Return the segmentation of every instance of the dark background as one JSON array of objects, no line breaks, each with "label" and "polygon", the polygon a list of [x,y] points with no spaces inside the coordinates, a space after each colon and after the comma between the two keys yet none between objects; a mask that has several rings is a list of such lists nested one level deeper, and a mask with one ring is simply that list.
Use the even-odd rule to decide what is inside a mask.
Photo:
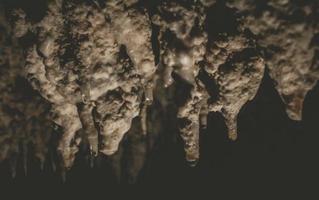
[{"label": "dark background", "polygon": [[[159,196],[171,197],[174,193],[178,199],[186,197],[193,197],[197,199],[203,195],[242,198],[245,194],[260,200],[264,197],[274,198],[300,195],[303,200],[308,195],[315,195],[318,190],[318,163],[319,147],[318,143],[319,135],[319,84],[310,92],[305,100],[303,118],[302,122],[296,122],[289,119],[285,112],[283,103],[274,88],[273,84],[268,75],[266,75],[255,99],[247,104],[242,110],[239,117],[239,137],[237,141],[233,142],[227,139],[227,130],[222,118],[219,114],[211,113],[209,117],[208,130],[201,132],[201,159],[197,166],[193,168],[188,166],[184,159],[183,145],[180,139],[175,142],[163,139],[159,142],[158,147],[151,154],[136,184],[132,185],[124,183],[118,184],[110,169],[102,163],[100,167],[91,168],[86,164],[78,162],[67,175],[67,179],[64,184],[59,173],[55,173],[47,167],[41,173],[38,164],[30,165],[28,175],[24,177],[22,166],[19,166],[16,178],[12,180],[8,163],[2,163],[0,167],[0,183],[1,193],[8,194],[10,199],[17,197],[25,197],[29,195],[40,195],[44,198],[51,197],[66,197],[70,195],[72,199],[78,197],[86,197],[92,200],[96,195],[104,199],[116,197],[134,198],[141,195],[152,199]],[[168,132],[164,134],[177,134]]]}]

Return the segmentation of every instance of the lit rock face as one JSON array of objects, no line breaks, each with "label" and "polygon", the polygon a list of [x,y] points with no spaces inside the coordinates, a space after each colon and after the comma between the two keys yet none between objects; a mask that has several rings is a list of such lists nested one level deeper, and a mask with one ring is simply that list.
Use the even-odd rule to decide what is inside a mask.
[{"label": "lit rock face", "polygon": [[[116,175],[121,179],[123,173],[135,180],[146,159],[147,153],[163,126],[161,118],[172,112],[167,105],[176,104],[177,110],[176,116],[180,134],[184,142],[186,158],[191,164],[196,164],[199,158],[199,148],[200,129],[207,127],[207,116],[209,112],[219,112],[224,117],[230,139],[235,140],[237,136],[237,122],[238,114],[244,105],[255,97],[266,70],[274,81],[276,88],[287,107],[287,113],[291,119],[300,120],[302,115],[302,105],[307,92],[313,88],[319,78],[318,53],[318,3],[309,1],[298,3],[291,1],[217,0],[144,1],[134,0],[125,1],[119,0],[102,1],[56,0],[47,2],[47,7],[40,20],[32,20],[23,9],[13,9],[10,14],[12,18],[10,24],[1,11],[1,53],[0,57],[1,73],[0,87],[2,92],[0,112],[1,116],[1,160],[14,156],[19,150],[20,143],[32,143],[35,147],[37,156],[43,163],[48,150],[48,141],[51,135],[49,129],[48,110],[51,103],[51,118],[64,132],[59,140],[58,150],[63,160],[63,167],[70,168],[81,145],[86,146],[93,158],[100,153],[109,156]],[[13,89],[18,87],[17,80],[26,78],[36,91],[28,97],[32,99],[26,105],[22,91]],[[179,85],[186,85],[190,88],[180,104],[175,102],[172,96],[180,90]],[[162,106],[151,106],[153,99],[153,89],[157,100]],[[23,115],[11,115],[7,108],[16,110]],[[127,146],[120,143],[124,138],[131,143]],[[19,130],[13,128],[15,124],[19,124]],[[18,41],[27,41],[19,46]],[[155,57],[158,62],[155,68]]]},{"label": "lit rock face", "polygon": [[161,48],[160,51],[160,64],[164,67],[163,74],[164,86],[167,87],[173,83],[172,73],[174,72],[178,75],[185,81],[193,86],[190,99],[179,109],[177,117],[184,121],[180,129],[182,137],[185,143],[186,159],[191,162],[196,162],[199,157],[199,118],[200,112],[205,104],[205,96],[207,101],[207,95],[204,90],[200,91],[200,83],[196,79],[200,69],[199,62],[203,60],[205,52],[205,45],[207,38],[205,32],[201,31],[202,25],[204,18],[193,6],[186,7],[176,3],[164,3],[159,8],[159,14],[153,16],[153,23],[157,24],[160,28],[159,40]]},{"label": "lit rock face", "polygon": [[[85,130],[92,154],[96,154],[100,151],[107,155],[111,155],[117,151],[119,143],[126,132],[130,129],[132,120],[141,113],[141,104],[146,104],[152,101],[152,80],[155,68],[150,39],[151,33],[150,24],[147,14],[133,9],[124,10],[125,4],[115,1],[109,2],[103,7],[93,2],[89,3],[83,3],[79,1],[56,1],[50,4],[46,16],[39,22],[28,27],[30,32],[38,37],[38,41],[30,46],[27,54],[26,65],[27,77],[33,85],[52,105],[52,111],[55,115],[54,121],[63,128],[64,133],[59,146],[66,167],[71,167],[82,138],[78,135],[80,128]],[[23,29],[26,23],[19,22],[17,29]],[[99,144],[98,137],[98,132],[102,138]]]},{"label": "lit rock face", "polygon": [[237,117],[241,109],[246,103],[254,98],[257,92],[264,73],[264,67],[265,65],[263,60],[256,49],[254,41],[250,40],[243,35],[239,35],[234,37],[230,36],[225,39],[215,41],[208,50],[206,56],[208,62],[205,68],[209,75],[215,80],[219,93],[216,101],[211,103],[208,107],[210,111],[220,112],[224,117],[229,131],[228,135],[231,140],[236,140],[237,136]]},{"label": "lit rock face", "polygon": [[[172,73],[174,72],[186,82],[192,85],[189,99],[178,110],[178,117],[181,122],[180,129],[181,135],[185,143],[186,159],[195,164],[199,157],[199,136],[200,126],[205,127],[207,122],[207,115],[209,111],[220,112],[224,116],[229,132],[229,138],[235,140],[237,137],[237,117],[240,110],[247,101],[252,100],[256,94],[263,76],[264,70],[264,63],[256,48],[254,41],[247,38],[242,34],[234,36],[225,36],[213,41],[209,38],[210,36],[204,28],[204,24],[207,19],[203,7],[193,5],[188,7],[173,3],[164,3],[159,8],[159,15],[153,16],[153,22],[160,26],[161,56],[161,63],[164,67],[163,73],[164,85],[168,86],[173,83]],[[211,80],[217,85],[217,91],[209,91],[210,85],[205,84],[199,75],[200,71],[208,75]],[[215,93],[218,99],[211,100],[209,93]]]},{"label": "lit rock face", "polygon": [[301,120],[302,116],[302,111],[304,99],[308,91],[314,87],[319,77],[318,50],[318,35],[319,31],[318,26],[318,2],[312,1],[297,2],[289,0],[275,1],[275,0],[257,4],[256,2],[248,0],[242,1],[233,1],[228,4],[234,7],[241,13],[244,13],[243,26],[249,28],[253,34],[258,35],[258,44],[264,48],[266,61],[271,78],[275,81],[276,88],[280,95],[286,106],[288,116],[294,120]]}]

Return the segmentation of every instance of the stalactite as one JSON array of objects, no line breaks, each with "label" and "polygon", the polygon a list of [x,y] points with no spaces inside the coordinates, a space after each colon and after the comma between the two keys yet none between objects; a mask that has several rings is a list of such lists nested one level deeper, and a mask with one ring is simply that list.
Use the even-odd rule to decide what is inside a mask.
[{"label": "stalactite", "polygon": [[241,35],[234,37],[228,37],[209,45],[210,47],[206,54],[207,64],[205,68],[210,77],[214,79],[218,90],[218,95],[216,100],[211,102],[209,106],[208,105],[210,111],[221,112],[224,117],[229,131],[228,135],[230,139],[235,140],[237,137],[237,117],[240,110],[248,101],[253,99],[257,92],[264,73],[264,62],[257,51],[253,41],[249,41],[246,37]]},{"label": "stalactite", "polygon": [[[97,158],[105,155],[119,180],[125,178],[136,181],[156,141],[164,130],[165,117],[174,114],[174,120],[167,122],[178,130],[184,143],[185,155],[187,161],[194,167],[200,158],[200,130],[207,128],[207,115],[211,112],[217,112],[222,115],[228,130],[228,137],[234,141],[239,136],[237,122],[239,113],[244,105],[253,100],[266,73],[270,75],[275,87],[286,106],[288,116],[294,120],[301,120],[304,100],[307,94],[316,84],[319,78],[318,45],[319,30],[318,23],[318,2],[274,1],[260,2],[249,0],[187,0],[173,1],[163,0],[151,2],[136,0],[125,1],[119,0],[102,1],[64,0],[45,1],[42,14],[34,18],[28,9],[10,4],[13,2],[0,3],[0,91],[0,161],[10,159],[12,176],[16,175],[16,167],[19,156],[23,156],[23,168],[27,175],[28,156],[33,152],[43,167],[47,157],[51,158],[51,168],[62,172],[65,176],[66,170],[72,167],[79,152],[84,148],[93,169]],[[62,159],[56,163],[55,150]],[[51,127],[54,121],[56,130]],[[177,97],[182,90],[183,95]]]},{"label": "stalactite", "polygon": [[18,161],[18,157],[22,157],[25,174],[27,173],[28,157],[30,154],[28,150],[30,144],[33,148],[34,156],[38,159],[40,163],[44,162],[49,148],[47,145],[54,131],[51,126],[51,121],[49,118],[49,113],[50,105],[36,92],[30,86],[25,78],[23,67],[25,64],[22,48],[15,37],[12,37],[13,31],[9,23],[9,20],[5,14],[4,9],[0,4],[0,80],[0,89],[1,93],[0,102],[0,161],[9,160],[11,164],[12,177],[16,174],[15,169]]},{"label": "stalactite", "polygon": [[[111,155],[117,151],[118,146],[124,135],[130,128],[132,120],[141,113],[140,105],[144,101],[150,103],[152,96],[153,75],[155,71],[154,57],[151,48],[150,38],[151,32],[148,17],[145,13],[134,9],[124,10],[124,4],[116,1],[107,2],[104,8],[93,2],[65,1],[52,1],[48,6],[47,15],[39,22],[29,27],[30,31],[39,38],[29,49],[27,56],[27,62],[26,69],[28,78],[33,85],[52,105],[52,111],[55,115],[54,120],[64,131],[59,147],[64,163],[67,168],[71,167],[77,153],[81,138],[77,134],[79,130],[83,128],[88,132],[87,136],[90,144],[90,149],[96,156],[100,145],[100,151],[107,155]],[[27,25],[19,22],[16,29],[20,30]],[[97,130],[102,137],[101,144],[97,140]],[[79,114],[79,106],[83,109]],[[95,131],[95,123],[99,128]],[[22,38],[21,30],[18,35]]]},{"label": "stalactite", "polygon": [[299,3],[291,1],[268,1],[264,7],[255,12],[257,9],[255,4],[248,0],[236,1],[230,2],[229,6],[234,6],[240,12],[245,13],[243,21],[243,27],[249,28],[253,34],[258,35],[258,44],[265,49],[264,56],[271,78],[275,81],[276,88],[286,106],[287,113],[290,118],[294,120],[302,120],[303,103],[306,95],[315,85],[319,79],[318,62],[318,41],[315,42],[319,30],[316,15],[318,12],[318,2],[301,2]]}]

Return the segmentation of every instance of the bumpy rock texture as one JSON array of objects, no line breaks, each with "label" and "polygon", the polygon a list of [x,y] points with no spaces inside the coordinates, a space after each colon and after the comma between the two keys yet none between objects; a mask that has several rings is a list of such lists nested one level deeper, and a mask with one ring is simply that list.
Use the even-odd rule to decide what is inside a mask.
[{"label": "bumpy rock texture", "polygon": [[229,3],[229,6],[236,8],[238,12],[243,13],[243,26],[249,29],[253,34],[258,36],[258,43],[264,50],[264,56],[269,70],[269,74],[275,82],[276,88],[287,107],[287,113],[291,119],[298,120],[302,120],[302,108],[304,99],[308,91],[312,89],[319,78],[318,69],[318,8],[319,4],[315,1],[303,1],[284,0],[280,1],[271,1],[257,5],[252,1],[240,1],[240,3],[235,1]]},{"label": "bumpy rock texture", "polygon": [[[255,97],[265,73],[269,73],[279,94],[286,106],[288,116],[294,120],[301,120],[303,103],[306,93],[313,88],[319,78],[319,26],[319,3],[315,1],[275,0],[266,1],[250,0],[227,1],[207,0],[156,1],[152,2],[135,0],[129,1],[113,0],[107,1],[56,0],[52,1],[42,1],[43,11],[36,14],[18,1],[9,1],[1,5],[0,24],[1,105],[0,109],[1,117],[0,126],[1,160],[19,155],[21,150],[27,156],[27,145],[32,144],[36,157],[44,163],[53,136],[58,139],[57,150],[62,159],[63,168],[71,168],[82,145],[89,154],[92,163],[99,154],[109,155],[111,164],[119,177],[125,172],[134,182],[162,128],[163,118],[174,111],[169,109],[172,104],[176,109],[176,120],[172,120],[173,126],[177,126],[184,143],[186,159],[193,166],[199,159],[199,146],[200,130],[207,126],[207,116],[209,112],[219,112],[224,117],[230,139],[235,140],[237,136],[237,119],[241,108]],[[185,91],[181,97],[175,97],[180,91]],[[57,130],[53,129],[50,119],[55,123]],[[123,138],[129,145],[122,144]]]}]

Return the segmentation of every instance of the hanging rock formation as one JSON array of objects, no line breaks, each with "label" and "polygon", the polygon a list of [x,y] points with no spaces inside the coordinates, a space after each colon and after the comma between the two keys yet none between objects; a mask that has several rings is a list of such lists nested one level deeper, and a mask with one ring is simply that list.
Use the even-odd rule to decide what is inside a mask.
[{"label": "hanging rock formation", "polygon": [[[53,135],[58,135],[57,151],[62,160],[62,168],[71,168],[75,161],[76,156],[82,146],[88,151],[93,164],[96,157],[103,154],[109,157],[112,166],[119,179],[124,175],[134,181],[143,167],[147,157],[161,133],[163,118],[174,111],[169,109],[170,104],[176,108],[175,121],[184,144],[186,160],[195,165],[200,158],[199,132],[207,126],[207,115],[211,112],[220,112],[228,129],[228,137],[235,141],[237,137],[237,119],[242,107],[254,98],[266,72],[273,79],[275,87],[286,106],[288,116],[293,120],[301,120],[303,104],[306,95],[316,84],[319,78],[319,26],[319,4],[315,1],[274,0],[268,1],[246,0],[182,0],[176,1],[160,0],[156,1],[132,0],[128,1],[118,0],[50,0],[42,1],[40,10],[33,10],[18,1],[5,1],[0,4],[0,79],[0,87],[2,92],[0,106],[0,160],[14,158],[22,153],[28,157],[28,145],[33,146],[35,156],[44,163],[50,148]],[[180,90],[187,91],[178,103],[172,97]],[[51,120],[55,125],[57,130],[53,130]],[[122,144],[124,139],[129,144]]]}]

